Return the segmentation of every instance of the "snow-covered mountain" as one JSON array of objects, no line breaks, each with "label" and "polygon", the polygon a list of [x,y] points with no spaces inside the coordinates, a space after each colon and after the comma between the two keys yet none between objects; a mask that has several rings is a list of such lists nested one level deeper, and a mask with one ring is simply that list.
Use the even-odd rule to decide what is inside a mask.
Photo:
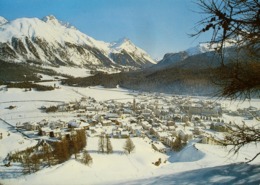
[{"label": "snow-covered mountain", "polygon": [[[190,58],[192,60],[195,58],[198,58],[198,54],[202,58],[206,56],[210,63],[210,59],[208,57],[214,56],[213,51],[217,48],[217,44],[203,43],[201,43],[196,46],[192,47],[191,47],[183,51],[178,52],[174,53],[169,53],[165,54],[162,60],[158,62],[158,66],[161,67],[165,67],[171,65],[173,65],[177,63],[185,60],[188,58]],[[234,46],[234,42],[230,41],[226,41],[228,42],[225,42],[225,47],[227,50],[233,46]],[[196,60],[198,59],[195,59]]]},{"label": "snow-covered mountain", "polygon": [[111,54],[110,55],[113,60],[116,61],[121,62],[117,64],[124,65],[142,66],[146,66],[150,64],[150,63],[155,64],[157,63],[143,50],[135,46],[129,39],[125,38],[123,38],[118,41],[111,44],[110,46],[111,50]]},{"label": "snow-covered mountain", "polygon": [[0,25],[4,24],[8,22],[4,17],[0,16]]},{"label": "snow-covered mountain", "polygon": [[145,66],[155,64],[154,60],[144,51],[136,46],[129,40],[125,39],[115,43],[107,43],[102,41],[98,41],[91,37],[81,32],[74,27],[63,23],[52,16],[47,16],[42,19],[34,18],[20,18],[9,22],[4,18],[0,16],[0,59],[7,61],[14,61],[18,62],[25,61],[32,61],[34,62],[52,65],[62,65],[83,66],[91,68],[100,66],[103,67],[136,67],[140,68]]},{"label": "snow-covered mountain", "polygon": [[[215,49],[221,44],[213,43],[215,44],[207,43],[201,43],[197,45],[197,46],[189,48],[186,50],[184,51],[187,52],[189,56],[191,56],[204,53],[208,52],[215,51]],[[224,47],[227,48],[234,46],[235,41],[229,40],[224,43]]]},{"label": "snow-covered mountain", "polygon": [[205,53],[210,51],[214,51],[214,47],[209,44],[211,43],[201,43],[196,46],[189,48],[186,50],[184,51],[187,52],[189,56],[200,54]]},{"label": "snow-covered mountain", "polygon": [[173,53],[168,53],[164,55],[163,59],[158,62],[158,66],[167,66],[173,64],[177,62],[182,61],[188,57],[189,57],[189,56],[188,52],[184,51],[183,52]]}]

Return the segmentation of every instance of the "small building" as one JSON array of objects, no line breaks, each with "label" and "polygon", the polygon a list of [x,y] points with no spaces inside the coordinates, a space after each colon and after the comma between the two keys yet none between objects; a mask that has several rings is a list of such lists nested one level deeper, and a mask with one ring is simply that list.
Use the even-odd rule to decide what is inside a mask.
[{"label": "small building", "polygon": [[39,135],[42,136],[50,136],[50,132],[53,131],[48,127],[43,127],[39,129]]},{"label": "small building", "polygon": [[167,136],[168,138],[168,133],[163,131],[161,132],[156,132],[156,136],[160,141],[164,141]]},{"label": "small building", "polygon": [[162,153],[166,153],[167,149],[167,148],[162,142],[158,141],[154,141],[152,144],[152,148],[157,151]]},{"label": "small building", "polygon": [[26,130],[30,131],[34,131],[39,129],[39,125],[37,123],[33,122],[26,122],[28,123],[24,123],[24,126]]},{"label": "small building", "polygon": [[68,128],[79,128],[80,127],[80,123],[79,122],[75,120],[72,120],[68,122]]},{"label": "small building", "polygon": [[128,131],[124,130],[122,131],[121,132],[121,138],[128,138],[130,135]]},{"label": "small building", "polygon": [[112,125],[112,121],[110,120],[104,120],[100,123],[104,126],[111,126]]},{"label": "small building", "polygon": [[166,138],[165,136],[163,143],[169,147],[172,147],[176,139],[176,137],[171,136],[167,136]]}]

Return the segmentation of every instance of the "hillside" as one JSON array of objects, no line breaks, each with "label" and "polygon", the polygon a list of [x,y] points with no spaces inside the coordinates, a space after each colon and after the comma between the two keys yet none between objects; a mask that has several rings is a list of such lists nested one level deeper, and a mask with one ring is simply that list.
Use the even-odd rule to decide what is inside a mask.
[{"label": "hillside", "polygon": [[220,65],[220,57],[211,51],[190,56],[186,51],[178,53],[172,54],[166,54],[163,60],[149,68],[132,72],[123,72],[114,74],[99,73],[93,76],[82,78],[75,78],[63,80],[63,84],[86,87],[87,86],[103,85],[105,87],[115,87],[118,85],[125,88],[146,91],[162,92],[179,94],[200,95],[207,95],[212,96],[217,94],[219,87],[214,84],[214,80],[216,79],[215,73]]},{"label": "hillside", "polygon": [[[52,140],[46,136],[41,137],[37,136],[37,131],[21,131],[31,136],[31,138],[26,137],[9,125],[0,120],[0,131],[2,134],[2,139],[0,139],[0,157],[1,161],[0,170],[0,182],[5,185],[17,185],[34,184],[38,185],[53,184],[57,185],[82,184],[194,184],[259,184],[259,158],[249,164],[244,163],[246,158],[250,158],[259,150],[259,146],[257,146],[253,143],[242,148],[238,155],[232,155],[227,148],[217,145],[197,143],[199,139],[195,138],[189,141],[181,151],[177,152],[169,150],[166,154],[154,150],[151,146],[151,140],[147,137],[133,137],[132,139],[136,147],[134,152],[129,155],[125,154],[123,150],[125,139],[111,138],[114,154],[98,153],[98,138],[94,134],[87,137],[87,149],[93,159],[93,164],[89,166],[81,163],[72,156],[69,160],[61,164],[54,165],[50,167],[45,166],[40,170],[34,173],[23,175],[22,170],[23,168],[20,163],[14,163],[9,167],[4,167],[4,160],[7,154],[14,151],[18,151],[37,144],[38,139]],[[83,117],[77,117],[78,113],[74,111],[51,113],[47,114],[39,109],[42,106],[48,106],[81,99],[84,95],[92,97],[96,99],[96,103],[115,102],[126,105],[135,98],[139,103],[145,97],[152,103],[159,100],[153,95],[148,93],[144,96],[141,94],[120,88],[112,89],[106,89],[98,87],[84,88],[63,86],[59,84],[61,88],[51,91],[42,92],[32,91],[24,91],[20,89],[10,89],[7,91],[1,90],[0,94],[3,99],[1,102],[0,107],[2,114],[1,118],[14,126],[19,122],[23,123],[28,122],[38,122],[44,119],[57,122],[59,120],[69,121],[73,119],[86,119]],[[218,102],[224,105],[230,110],[235,110],[254,106],[259,110],[259,100],[254,99],[250,102],[238,102],[226,100]],[[256,120],[246,120],[241,116],[230,116],[226,115],[222,117],[227,122],[230,120],[234,121],[243,120],[249,124],[258,124]],[[198,97],[185,97],[177,96],[174,98],[182,100],[190,99],[198,102]],[[171,100],[173,96],[162,94],[158,97]],[[155,166],[153,163],[161,158],[163,162],[160,166]],[[206,132],[219,136],[223,134],[205,129]],[[202,101],[216,101],[203,96]],[[16,106],[13,110],[5,109],[11,105]],[[122,122],[130,122],[130,118],[123,118]],[[182,122],[175,123],[181,128]],[[45,82],[44,85],[49,85],[54,83]],[[102,127],[109,131],[109,126]],[[178,104],[171,103],[172,108]],[[187,126],[186,131],[193,128]],[[161,105],[166,108],[167,104]]]}]

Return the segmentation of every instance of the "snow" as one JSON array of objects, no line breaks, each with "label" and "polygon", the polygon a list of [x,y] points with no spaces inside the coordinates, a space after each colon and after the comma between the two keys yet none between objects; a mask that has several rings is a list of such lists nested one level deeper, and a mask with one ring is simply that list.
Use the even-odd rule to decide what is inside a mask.
[{"label": "snow", "polygon": [[84,45],[85,44],[93,47],[102,48],[106,47],[107,44],[101,41],[97,41],[94,39],[84,34],[77,30],[65,27],[65,26],[60,24],[58,20],[55,17],[51,16],[45,20],[45,22],[37,18],[20,18],[12,21],[7,24],[1,26],[1,30],[0,39],[1,42],[11,42],[12,37],[14,36],[18,38],[22,38],[27,35],[29,38],[33,38],[38,37],[43,38],[49,43],[51,43],[57,46],[56,42],[64,45],[64,42],[68,42],[76,44]]},{"label": "snow", "polygon": [[[204,43],[200,43],[200,44],[194,47],[188,48],[190,49],[185,50],[188,54],[190,56],[204,53],[212,51],[215,51],[215,48],[217,48],[219,44]],[[234,45],[235,44],[229,41],[227,41],[224,43],[225,47],[230,47]]]},{"label": "snow", "polygon": [[2,135],[2,139],[0,139],[0,161],[4,160],[8,153],[13,151],[17,151],[26,149],[28,147],[33,146],[37,143],[35,140],[31,140],[22,136],[21,134],[18,134],[16,130],[11,128],[7,125],[1,120],[0,121],[0,132]]},{"label": "snow", "polygon": [[5,17],[0,16],[0,25],[2,25],[8,22],[9,21],[4,18]]},{"label": "snow", "polygon": [[75,77],[86,77],[91,76],[90,71],[89,69],[76,67],[60,66],[57,68],[58,67],[44,66],[44,68],[51,69],[57,72],[58,73],[59,73],[72,76]]},{"label": "snow", "polygon": [[[68,24],[64,24],[60,21],[56,19],[52,14],[43,18],[42,20],[37,18],[21,18],[8,22],[2,17],[0,17],[0,42],[5,43],[12,43],[12,38],[18,38],[27,46],[25,39],[26,36],[32,41],[36,38],[42,39],[48,43],[50,48],[60,48],[60,46],[65,47],[65,43],[69,43],[81,46],[88,46],[99,50],[106,56],[110,59],[110,53],[117,52],[124,50],[134,55],[133,57],[141,57],[141,59],[145,59],[150,62],[155,64],[155,62],[146,52],[141,49],[137,47],[128,39],[121,42],[112,44],[97,40],[81,32],[72,26],[68,26]],[[80,66],[82,65],[82,61],[87,57],[90,62],[96,65],[100,64],[99,59],[86,49],[83,50],[87,53],[84,56],[78,53],[75,53],[75,49],[67,47],[66,53],[68,54],[69,60]],[[39,47],[35,45],[36,49],[40,56],[41,60],[45,61],[47,60],[44,52]],[[34,58],[34,55],[27,48],[28,57]],[[113,63],[112,58],[111,61]]]},{"label": "snow", "polygon": [[123,50],[128,51],[126,52],[132,53],[136,56],[142,58],[144,58],[149,61],[153,64],[156,64],[156,62],[150,57],[148,55],[145,51],[140,48],[136,47],[128,38],[123,38],[118,41],[113,43],[111,43],[110,47],[112,51],[112,53],[119,53]]},{"label": "snow", "polygon": [[[190,141],[184,149],[179,152],[167,152],[166,154],[157,152],[151,148],[151,140],[147,138],[131,138],[136,147],[133,153],[129,155],[124,153],[123,146],[126,139],[117,139],[111,138],[111,142],[114,150],[114,154],[102,154],[97,152],[98,144],[98,138],[94,137],[89,137],[87,143],[87,149],[93,159],[93,164],[89,166],[82,164],[74,159],[74,155],[68,162],[54,166],[45,168],[33,174],[22,176],[18,175],[15,171],[21,170],[16,164],[8,168],[4,167],[0,162],[0,182],[5,185],[24,185],[28,184],[43,185],[48,184],[52,185],[81,184],[163,184],[239,184],[259,184],[260,165],[260,157],[249,164],[245,164],[246,159],[250,159],[260,149],[259,145],[251,144],[244,146],[236,156],[229,152],[230,148],[225,148],[217,145],[199,144],[196,139]],[[6,91],[0,90],[0,117],[14,126],[17,122],[34,121],[39,121],[43,119],[54,120],[60,119],[69,121],[74,118],[65,113],[61,114],[48,114],[41,112],[38,108],[44,105],[45,106],[78,100],[82,97],[87,96],[94,97],[97,101],[114,100],[123,102],[132,101],[136,94],[132,91],[120,88],[105,89],[101,86],[86,88],[62,86],[57,82],[44,82],[45,85],[51,85],[57,83],[60,88],[53,91],[39,92],[33,90],[25,92],[21,89],[14,89],[10,88]],[[3,133],[3,139],[0,140],[0,161],[2,161],[9,152],[25,149],[26,147],[35,145],[36,141],[32,139],[27,139],[8,125],[0,121],[0,133]],[[260,107],[259,100],[253,99],[251,103],[243,102],[231,102],[228,100],[222,100],[223,103],[234,109],[238,107],[246,107],[249,105]],[[160,166],[156,166],[152,164],[161,158],[162,162]],[[17,106],[11,110],[5,108],[11,105]],[[224,119],[232,119],[232,117],[225,117]],[[199,97],[192,97],[195,99]]]},{"label": "snow", "polygon": [[76,91],[86,96],[90,96],[95,98],[95,99],[99,101],[110,100],[115,100],[121,102],[128,102],[128,101],[132,102],[134,98],[132,92],[126,89],[120,88],[107,88],[105,89],[101,86],[95,86],[97,87],[81,88],[76,88]]}]

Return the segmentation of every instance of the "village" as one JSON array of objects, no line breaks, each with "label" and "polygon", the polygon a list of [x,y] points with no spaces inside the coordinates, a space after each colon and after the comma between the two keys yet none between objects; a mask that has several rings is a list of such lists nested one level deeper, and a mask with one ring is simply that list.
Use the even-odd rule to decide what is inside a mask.
[{"label": "village", "polygon": [[134,96],[132,101],[124,103],[113,100],[97,101],[93,98],[84,96],[80,100],[72,102],[55,105],[48,107],[43,106],[39,108],[48,114],[70,113],[74,118],[67,122],[61,118],[55,121],[46,119],[36,122],[20,122],[16,123],[16,129],[29,136],[36,139],[42,139],[55,141],[60,140],[65,137],[69,137],[74,131],[84,129],[88,137],[97,137],[105,135],[111,138],[146,137],[150,138],[152,142],[151,145],[154,150],[164,153],[170,149],[174,149],[176,140],[184,144],[193,139],[197,139],[198,142],[208,144],[217,144],[219,140],[224,139],[224,134],[227,130],[226,128],[227,120],[223,119],[222,114],[233,116],[243,116],[247,121],[256,117],[260,117],[260,110],[252,106],[245,109],[239,109],[235,111],[230,111],[224,106],[212,100],[201,100],[183,96],[166,96],[156,93],[139,93]]}]

